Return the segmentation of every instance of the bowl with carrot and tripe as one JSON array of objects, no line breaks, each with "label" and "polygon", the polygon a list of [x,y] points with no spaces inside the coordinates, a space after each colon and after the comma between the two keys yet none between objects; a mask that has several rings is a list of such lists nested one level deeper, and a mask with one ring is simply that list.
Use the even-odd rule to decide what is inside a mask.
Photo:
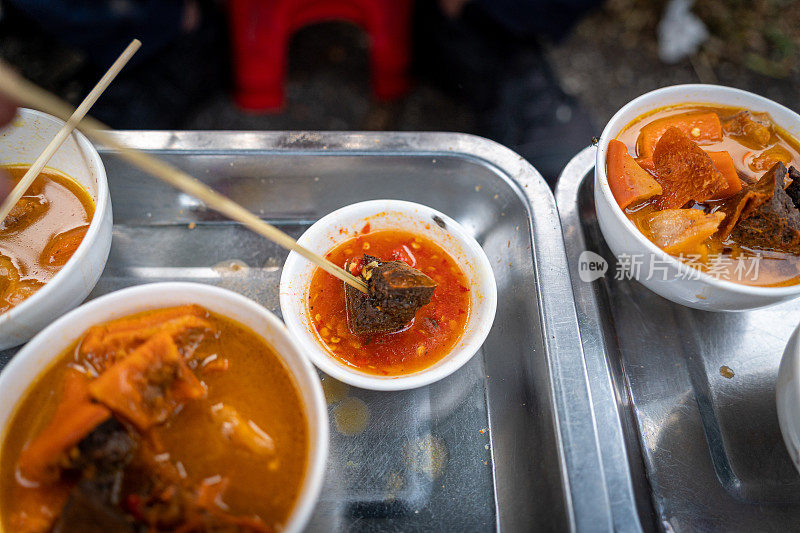
[{"label": "bowl with carrot and tripe", "polygon": [[777,103],[745,91],[725,87],[705,85],[688,85],[663,88],[643,95],[622,108],[607,125],[598,145],[595,179],[595,203],[600,227],[611,251],[617,256],[618,277],[633,277],[658,294],[683,305],[705,310],[730,311],[758,308],[794,298],[800,294],[800,116]]}]

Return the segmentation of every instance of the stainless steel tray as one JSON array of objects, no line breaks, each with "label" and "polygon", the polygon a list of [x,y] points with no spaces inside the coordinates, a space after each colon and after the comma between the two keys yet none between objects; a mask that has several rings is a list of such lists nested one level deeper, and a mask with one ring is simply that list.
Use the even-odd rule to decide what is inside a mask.
[{"label": "stainless steel tray", "polygon": [[[796,302],[747,313],[706,313],[674,304],[649,291],[637,282],[614,279],[616,261],[604,242],[596,220],[593,198],[594,147],[587,148],[576,156],[564,170],[555,192],[564,234],[592,400],[601,446],[605,483],[613,497],[613,521],[618,530],[717,531],[774,531],[796,529],[800,515],[800,479],[783,444],[778,424],[775,401],[775,385],[782,352],[800,318],[800,304]],[[578,257],[584,249],[597,252],[609,261],[609,272],[600,281],[582,283],[577,273]],[[733,378],[722,377],[721,366],[734,370]]]},{"label": "stainless steel tray", "polygon": [[[332,422],[332,445],[325,485],[311,524],[311,530],[526,530],[611,529],[611,505],[603,476],[560,227],[553,196],[538,173],[518,155],[488,140],[466,135],[423,133],[388,134],[368,133],[119,132],[119,139],[175,163],[296,237],[321,216],[344,205],[365,199],[394,198],[425,203],[452,216],[473,232],[493,262],[501,301],[494,327],[480,354],[452,377],[429,387],[401,393],[378,393],[350,389],[349,395],[365,401],[371,416],[366,431],[353,437],[339,433]],[[231,288],[279,313],[277,285],[287,252],[207,210],[192,198],[159,183],[103,152],[112,194],[115,223],[111,256],[93,297],[130,285],[165,280],[191,280]],[[247,270],[225,268],[233,260],[245,262]],[[0,365],[14,354],[0,354]]]}]

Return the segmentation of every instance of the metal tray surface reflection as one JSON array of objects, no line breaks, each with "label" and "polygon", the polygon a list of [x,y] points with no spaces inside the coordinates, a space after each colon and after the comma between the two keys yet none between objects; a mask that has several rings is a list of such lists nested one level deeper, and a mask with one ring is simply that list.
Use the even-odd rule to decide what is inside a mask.
[{"label": "metal tray surface reflection", "polygon": [[[469,229],[490,256],[498,283],[499,305],[494,327],[480,353],[453,376],[434,385],[406,392],[380,393],[348,388],[323,375],[331,416],[331,450],[324,488],[308,529],[316,531],[432,531],[539,530],[611,529],[610,500],[603,484],[599,452],[578,336],[578,327],[555,200],[540,175],[518,155],[491,141],[468,135],[424,133],[117,132],[119,140],[167,159],[297,238],[318,218],[346,204],[385,197],[420,202],[445,212]],[[113,202],[115,226],[109,262],[92,298],[131,285],[168,280],[188,280],[216,285],[240,292],[279,314],[278,283],[287,252],[207,209],[199,202],[127,166],[108,151],[103,151]],[[369,418],[362,432],[354,419],[365,406]],[[14,354],[0,354],[0,366]]]},{"label": "metal tray surface reflection", "polygon": [[[746,313],[715,313],[696,310],[672,303],[632,280],[616,279],[616,261],[604,241],[597,223],[593,198],[594,146],[579,153],[563,171],[556,192],[575,298],[607,486],[614,496],[613,518],[618,530],[710,531],[774,531],[792,529],[800,518],[800,479],[785,448],[777,420],[775,388],[781,355],[800,317],[800,303],[794,302]],[[606,275],[593,282],[582,282],[578,272],[579,256],[585,249],[600,254],[610,263]]]}]

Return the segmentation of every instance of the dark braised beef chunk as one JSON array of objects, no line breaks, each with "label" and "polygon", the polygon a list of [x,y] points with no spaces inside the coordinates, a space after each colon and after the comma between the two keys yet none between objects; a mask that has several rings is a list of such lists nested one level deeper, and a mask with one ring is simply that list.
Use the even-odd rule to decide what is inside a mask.
[{"label": "dark braised beef chunk", "polygon": [[792,180],[788,187],[785,190],[786,192],[792,200],[795,206],[800,210],[800,170],[799,170],[792,166],[790,166],[788,172],[789,176]]},{"label": "dark braised beef chunk", "polygon": [[758,207],[746,218],[741,218],[733,229],[731,233],[738,243],[749,248],[779,251],[793,253],[800,253],[800,213],[790,197],[783,188],[785,177],[787,173],[786,167],[781,163],[777,163],[760,179],[756,186],[766,179],[772,186],[773,192],[770,198]]},{"label": "dark braised beef chunk", "polygon": [[68,500],[54,528],[55,533],[87,533],[117,531],[133,531],[132,522],[119,508],[121,487],[125,469],[133,458],[136,445],[123,426],[116,420],[112,418],[99,426],[76,446],[77,453],[70,454],[69,470],[78,476],[79,482],[70,492]]},{"label": "dark braised beef chunk", "polygon": [[104,495],[94,484],[82,480],[70,493],[69,498],[58,520],[52,529],[53,533],[84,533],[135,532],[134,526],[125,514],[117,508],[109,505],[103,501]]},{"label": "dark braised beef chunk", "polygon": [[[118,476],[132,460],[136,445],[122,424],[115,419],[111,418],[99,426],[80,442],[77,448],[79,453],[76,457],[71,460],[70,468],[81,472],[81,477],[109,490],[109,495],[114,501],[118,495],[114,495],[111,490],[115,484]],[[117,504],[118,500],[111,502]]]},{"label": "dark braised beef chunk", "polygon": [[[361,276],[367,283],[369,294],[367,295],[345,284],[345,292],[348,326],[351,332],[358,335],[377,333],[386,333],[400,330],[412,321],[418,309],[429,303],[437,285],[430,277],[401,261],[392,261],[384,262],[373,256],[364,255],[362,259],[363,264]],[[349,262],[345,267],[349,269]]]}]

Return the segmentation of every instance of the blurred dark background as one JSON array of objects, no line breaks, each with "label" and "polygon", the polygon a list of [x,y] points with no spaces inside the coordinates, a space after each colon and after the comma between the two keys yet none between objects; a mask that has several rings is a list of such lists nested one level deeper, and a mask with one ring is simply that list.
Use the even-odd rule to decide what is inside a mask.
[{"label": "blurred dark background", "polygon": [[[789,0],[657,0],[368,0],[385,7],[391,28],[406,27],[407,36],[388,45],[408,55],[407,78],[399,79],[394,68],[380,99],[370,82],[375,66],[369,57],[372,44],[388,36],[365,31],[363,26],[327,17],[309,24],[281,20],[265,6],[311,7],[324,15],[327,0],[1,0],[0,5],[0,56],[18,68],[25,76],[77,104],[132,37],[139,37],[145,45],[92,112],[116,129],[283,130],[427,130],[467,132],[486,136],[514,149],[534,164],[552,185],[569,157],[591,142],[614,112],[629,100],[654,88],[679,83],[720,83],[756,92],[796,110],[800,109],[800,2]],[[266,107],[242,97],[242,77],[274,70],[275,57],[285,57],[284,97]],[[285,54],[277,44],[264,44],[277,28],[287,34]],[[359,18],[359,0],[341,0]],[[250,57],[247,69],[231,58]]]}]

